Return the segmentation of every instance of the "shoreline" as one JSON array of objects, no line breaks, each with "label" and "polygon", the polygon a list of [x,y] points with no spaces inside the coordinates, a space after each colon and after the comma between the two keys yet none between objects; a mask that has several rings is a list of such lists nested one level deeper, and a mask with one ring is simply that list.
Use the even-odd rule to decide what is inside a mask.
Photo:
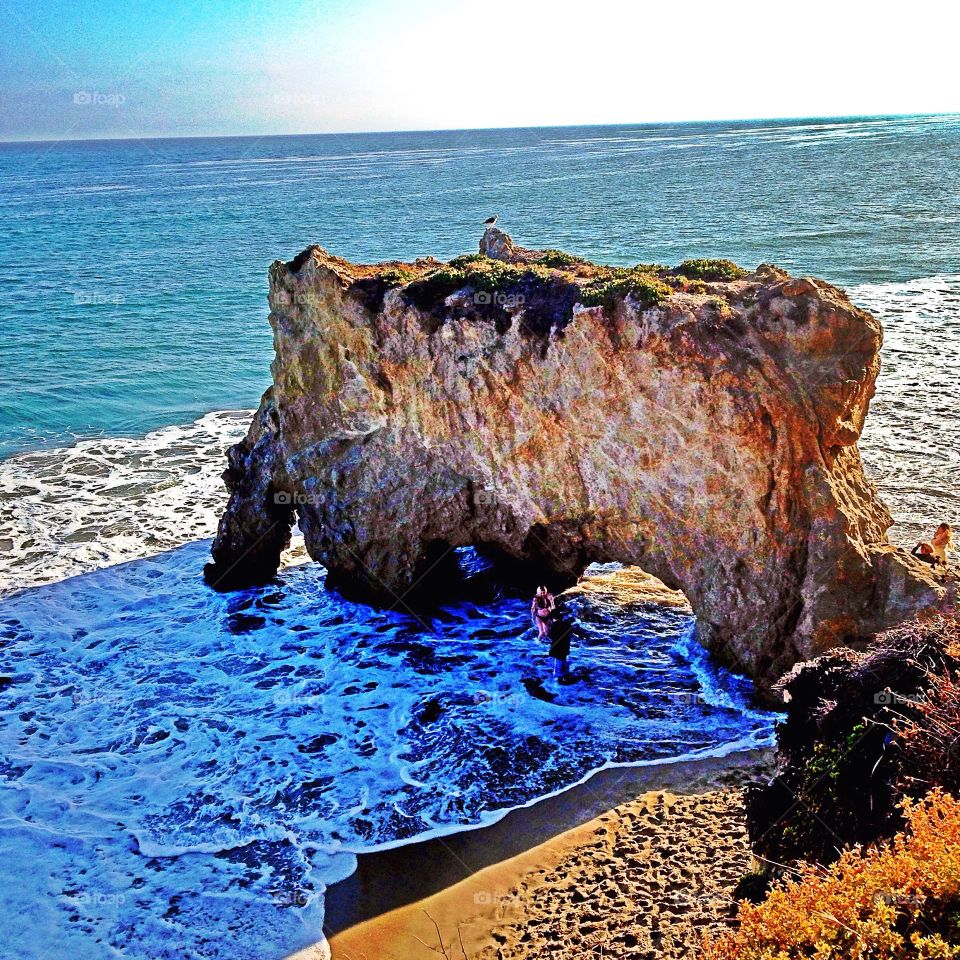
[{"label": "shoreline", "polygon": [[[560,896],[551,873],[567,863],[586,867],[585,860],[612,841],[615,822],[659,815],[679,803],[701,812],[710,807],[705,823],[717,818],[716,805],[737,807],[736,787],[757,776],[773,756],[770,749],[756,749],[727,755],[640,767],[623,767],[603,769],[586,782],[527,807],[515,809],[493,824],[380,851],[358,854],[355,873],[327,889],[324,931],[329,944],[315,944],[290,956],[289,960],[320,960],[332,954],[333,960],[417,960],[437,953],[423,944],[437,944],[438,926],[452,955],[460,956],[459,937],[463,938],[469,959],[496,955],[494,943],[529,937],[524,916],[528,906],[526,892],[540,887],[552,901],[569,908],[575,905],[569,895]],[[618,860],[607,849],[599,852],[600,862],[618,871]],[[514,939],[504,929],[519,922],[521,933]],[[673,831],[665,828],[662,839],[669,844]],[[522,952],[503,956],[525,956],[525,946],[512,944]]]}]

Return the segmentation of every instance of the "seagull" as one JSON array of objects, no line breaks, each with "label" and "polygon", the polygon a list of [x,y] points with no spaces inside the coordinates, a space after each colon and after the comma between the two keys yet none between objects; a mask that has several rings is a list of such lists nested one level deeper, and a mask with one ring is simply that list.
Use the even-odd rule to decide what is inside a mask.
[{"label": "seagull", "polygon": [[491,228],[495,225],[498,220],[499,214],[494,214],[494,215],[485,220],[484,224],[487,229]]}]

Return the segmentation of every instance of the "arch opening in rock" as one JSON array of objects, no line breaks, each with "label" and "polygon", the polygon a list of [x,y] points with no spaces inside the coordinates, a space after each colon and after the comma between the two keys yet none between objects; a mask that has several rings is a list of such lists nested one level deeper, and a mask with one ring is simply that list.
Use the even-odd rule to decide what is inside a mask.
[{"label": "arch opening in rock", "polygon": [[[556,252],[521,250],[496,229],[485,237],[480,254],[441,264],[432,260],[367,266],[351,264],[315,247],[270,269],[270,317],[275,339],[274,377],[245,440],[232,449],[226,477],[231,496],[214,545],[210,581],[226,586],[272,577],[295,511],[310,555],[327,565],[333,581],[389,598],[409,592],[430,565],[436,547],[486,546],[552,582],[573,582],[591,562],[636,565],[687,596],[697,618],[699,639],[724,663],[770,686],[792,665],[839,643],[870,636],[908,618],[954,607],[957,577],[936,575],[887,541],[891,517],[863,471],[856,444],[873,398],[882,334],[879,323],[831,285],[764,266],[750,274],[724,261],[695,261],[677,268],[607,268]],[[384,296],[370,297],[371,280]]]}]

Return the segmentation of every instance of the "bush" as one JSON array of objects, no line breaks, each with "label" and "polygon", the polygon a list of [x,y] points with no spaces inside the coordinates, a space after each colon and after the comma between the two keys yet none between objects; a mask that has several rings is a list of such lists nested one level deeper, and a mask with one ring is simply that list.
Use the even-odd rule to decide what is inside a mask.
[{"label": "bush", "polygon": [[457,291],[468,287],[478,292],[493,292],[505,290],[512,284],[535,278],[546,279],[548,275],[545,270],[537,266],[511,264],[479,254],[456,258],[409,285],[407,292],[414,303],[421,309],[432,309],[441,305],[446,298]]},{"label": "bush", "polygon": [[930,674],[926,687],[894,717],[893,727],[904,755],[903,773],[904,787],[908,789],[915,787],[925,789],[933,785],[948,785],[955,788],[960,787],[960,674],[947,668],[942,675]]},{"label": "bush", "polygon": [[730,281],[740,279],[746,276],[747,272],[732,261],[724,259],[691,259],[683,262],[677,269],[678,273],[690,279],[697,279],[705,281]]},{"label": "bush", "polygon": [[538,259],[538,263],[543,266],[550,268],[562,268],[567,267],[584,262],[581,258],[576,257],[563,251],[555,249],[545,249]]},{"label": "bush", "polygon": [[560,251],[550,250],[536,263],[509,263],[479,254],[461,256],[408,284],[405,295],[421,310],[437,311],[451,294],[463,289],[514,296],[525,308],[526,326],[532,329],[549,328],[558,325],[562,328],[572,317],[573,305],[578,302],[588,306],[611,306],[616,300],[630,296],[644,307],[655,305],[668,298],[672,290],[653,272],[665,268],[642,264],[632,268],[590,266],[590,273],[585,277],[566,271],[564,267],[587,263]]},{"label": "bush", "polygon": [[649,272],[646,265],[634,268],[611,268],[608,272],[585,284],[581,289],[581,302],[586,306],[611,306],[615,300],[629,296],[645,307],[656,305],[667,299],[671,293],[670,287],[655,275]]},{"label": "bush", "polygon": [[378,277],[386,287],[394,287],[406,284],[411,282],[417,278],[418,273],[412,270],[403,268],[394,268],[383,271]]},{"label": "bush", "polygon": [[680,282],[680,289],[687,293],[696,294],[705,294],[708,290],[707,284],[703,280],[697,279],[692,280],[682,275],[676,277]]},{"label": "bush", "polygon": [[447,266],[454,269],[469,269],[471,266],[482,263],[490,259],[485,254],[479,253],[461,255],[453,258],[448,262]]},{"label": "bush", "polygon": [[407,285],[406,295],[421,310],[437,310],[452,293],[468,288],[478,292],[508,292],[522,285],[528,291],[537,284],[558,283],[578,286],[578,300],[587,306],[610,306],[617,300],[629,296],[645,308],[667,300],[671,292],[670,284],[699,292],[705,291],[703,280],[726,280],[744,276],[746,272],[727,260],[689,260],[678,269],[680,276],[670,274],[668,268],[658,264],[639,264],[633,267],[598,266],[560,250],[549,249],[542,252],[533,263],[509,263],[479,253],[460,256],[424,275],[400,269],[387,271],[381,278],[386,286]]},{"label": "bush", "polygon": [[854,848],[846,851],[830,868],[802,865],[797,878],[776,884],[762,905],[741,902],[738,929],[705,940],[703,960],[888,960],[926,960],[960,958],[957,936],[958,905],[960,901],[960,802],[936,788],[920,803],[904,802],[907,828],[891,842],[872,849]]}]

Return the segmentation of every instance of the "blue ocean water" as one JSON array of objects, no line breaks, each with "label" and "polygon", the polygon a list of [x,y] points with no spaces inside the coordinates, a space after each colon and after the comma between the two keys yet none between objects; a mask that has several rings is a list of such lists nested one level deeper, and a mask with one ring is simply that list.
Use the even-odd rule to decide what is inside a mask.
[{"label": "blue ocean water", "polygon": [[314,136],[0,145],[0,438],[0,456],[37,444],[61,444],[76,436],[139,434],[162,425],[187,422],[210,410],[252,405],[269,380],[271,340],[266,318],[266,269],[272,259],[288,259],[312,241],[360,262],[432,254],[442,258],[475,250],[484,218],[499,211],[503,227],[527,245],[561,247],[609,263],[676,262],[691,256],[727,256],[751,267],[765,261],[842,284],[899,281],[960,272],[960,117],[897,118]]},{"label": "blue ocean water", "polygon": [[[268,377],[272,346],[266,315],[266,267],[315,241],[356,260],[453,255],[474,249],[490,212],[525,245],[560,247],[614,264],[726,255],[750,266],[766,261],[838,282],[885,324],[884,367],[861,449],[907,543],[943,519],[960,520],[960,419],[960,117],[899,118],[107,143],[0,145],[0,652],[0,912],[7,934],[1,953],[17,960],[48,957],[51,942],[75,958],[275,958],[321,938],[324,887],[352,870],[356,852],[477,825],[578,782],[602,766],[723,753],[771,741],[773,715],[749,708],[750,683],[716,668],[694,642],[689,612],[643,601],[629,571],[601,570],[571,600],[578,624],[573,687],[557,686],[519,600],[505,592],[484,604],[456,599],[425,620],[353,604],[325,590],[319,565],[292,563],[271,586],[224,596],[205,589],[199,576],[223,501],[223,450],[241,436]],[[467,570],[481,562],[464,550]]]}]

